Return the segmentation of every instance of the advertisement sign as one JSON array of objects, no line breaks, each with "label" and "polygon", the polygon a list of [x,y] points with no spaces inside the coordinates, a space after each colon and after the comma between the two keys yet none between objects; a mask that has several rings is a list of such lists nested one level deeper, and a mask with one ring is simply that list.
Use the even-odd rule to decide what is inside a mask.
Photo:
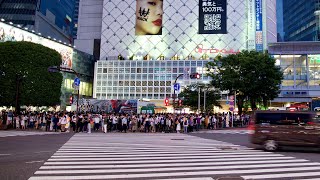
[{"label": "advertisement sign", "polygon": [[62,60],[61,66],[69,68],[72,68],[72,62],[73,48],[48,39],[42,37],[35,34],[7,24],[0,22],[0,44],[1,42],[12,41],[27,41],[42,45],[55,50],[61,54]]},{"label": "advertisement sign", "polygon": [[[79,111],[82,112],[96,112],[115,113],[126,113],[130,114],[133,113],[137,113],[137,105],[138,101],[136,100],[109,100],[89,99],[79,99]],[[76,108],[76,99],[73,104],[73,107]]]},{"label": "advertisement sign", "polygon": [[136,0],[136,21],[135,34],[138,35],[162,35],[162,27],[163,7],[163,1],[161,0],[156,0],[152,1],[146,0]]},{"label": "advertisement sign", "polygon": [[227,0],[199,0],[199,34],[227,34]]},{"label": "advertisement sign", "polygon": [[259,51],[263,51],[263,29],[262,22],[263,24],[262,19],[262,0],[255,0],[256,4],[256,50]]},{"label": "advertisement sign", "polygon": [[255,25],[256,21],[255,14],[255,0],[247,0],[248,2],[248,37],[247,48],[250,50],[255,49],[255,40],[256,30]]}]

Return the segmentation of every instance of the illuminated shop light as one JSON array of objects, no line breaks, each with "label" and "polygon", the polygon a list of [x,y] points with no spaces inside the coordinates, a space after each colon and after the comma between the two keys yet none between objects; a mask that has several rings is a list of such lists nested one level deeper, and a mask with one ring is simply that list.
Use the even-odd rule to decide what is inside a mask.
[{"label": "illuminated shop light", "polygon": [[52,39],[50,38],[52,37],[48,36],[49,39]]},{"label": "illuminated shop light", "polygon": [[56,41],[55,37],[53,40],[55,40]]},{"label": "illuminated shop light", "polygon": [[59,40],[60,43],[63,41]]},{"label": "illuminated shop light", "polygon": [[10,22],[8,23],[11,25],[14,23]]},{"label": "illuminated shop light", "polygon": [[32,30],[33,33],[36,31]]},{"label": "illuminated shop light", "polygon": [[72,47],[76,48],[76,46],[74,46]]},{"label": "illuminated shop light", "polygon": [[26,27],[23,29],[28,30],[28,28]]},{"label": "illuminated shop light", "polygon": [[21,25],[17,25],[17,27],[21,28]]},{"label": "illuminated shop light", "polygon": [[41,33],[38,33],[38,35],[41,35]]},{"label": "illuminated shop light", "polygon": [[6,20],[2,18],[1,17],[1,21],[4,22]]}]

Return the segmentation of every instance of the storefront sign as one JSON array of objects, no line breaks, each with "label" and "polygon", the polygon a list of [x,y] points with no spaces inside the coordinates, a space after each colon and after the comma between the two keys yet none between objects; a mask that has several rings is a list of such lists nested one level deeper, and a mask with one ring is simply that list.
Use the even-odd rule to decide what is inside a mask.
[{"label": "storefront sign", "polygon": [[236,54],[240,52],[240,50],[226,49],[209,48],[205,49],[201,43],[200,45],[197,46],[195,50],[195,52],[201,54],[201,53],[212,54],[220,54],[218,53],[225,54]]},{"label": "storefront sign", "polygon": [[262,0],[256,0],[256,50],[259,51],[263,51],[263,34],[262,17]]},{"label": "storefront sign", "polygon": [[227,34],[227,4],[226,0],[199,0],[199,34]]}]

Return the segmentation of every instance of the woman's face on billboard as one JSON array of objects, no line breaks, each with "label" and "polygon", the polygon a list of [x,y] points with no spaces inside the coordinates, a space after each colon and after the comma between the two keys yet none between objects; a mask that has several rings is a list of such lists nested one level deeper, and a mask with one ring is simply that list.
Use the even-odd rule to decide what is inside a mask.
[{"label": "woman's face on billboard", "polygon": [[158,34],[161,29],[162,25],[163,5],[163,0],[137,0],[136,17],[136,35],[157,34]]}]

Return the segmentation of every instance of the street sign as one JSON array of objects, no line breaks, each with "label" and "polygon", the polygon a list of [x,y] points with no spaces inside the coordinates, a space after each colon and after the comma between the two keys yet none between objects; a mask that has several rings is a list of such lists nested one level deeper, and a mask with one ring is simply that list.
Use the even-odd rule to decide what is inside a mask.
[{"label": "street sign", "polygon": [[179,83],[175,83],[174,85],[174,89],[175,91],[179,91],[180,89],[180,84]]},{"label": "street sign", "polygon": [[80,79],[78,77],[74,79],[74,82],[75,86],[79,86],[80,84]]}]

